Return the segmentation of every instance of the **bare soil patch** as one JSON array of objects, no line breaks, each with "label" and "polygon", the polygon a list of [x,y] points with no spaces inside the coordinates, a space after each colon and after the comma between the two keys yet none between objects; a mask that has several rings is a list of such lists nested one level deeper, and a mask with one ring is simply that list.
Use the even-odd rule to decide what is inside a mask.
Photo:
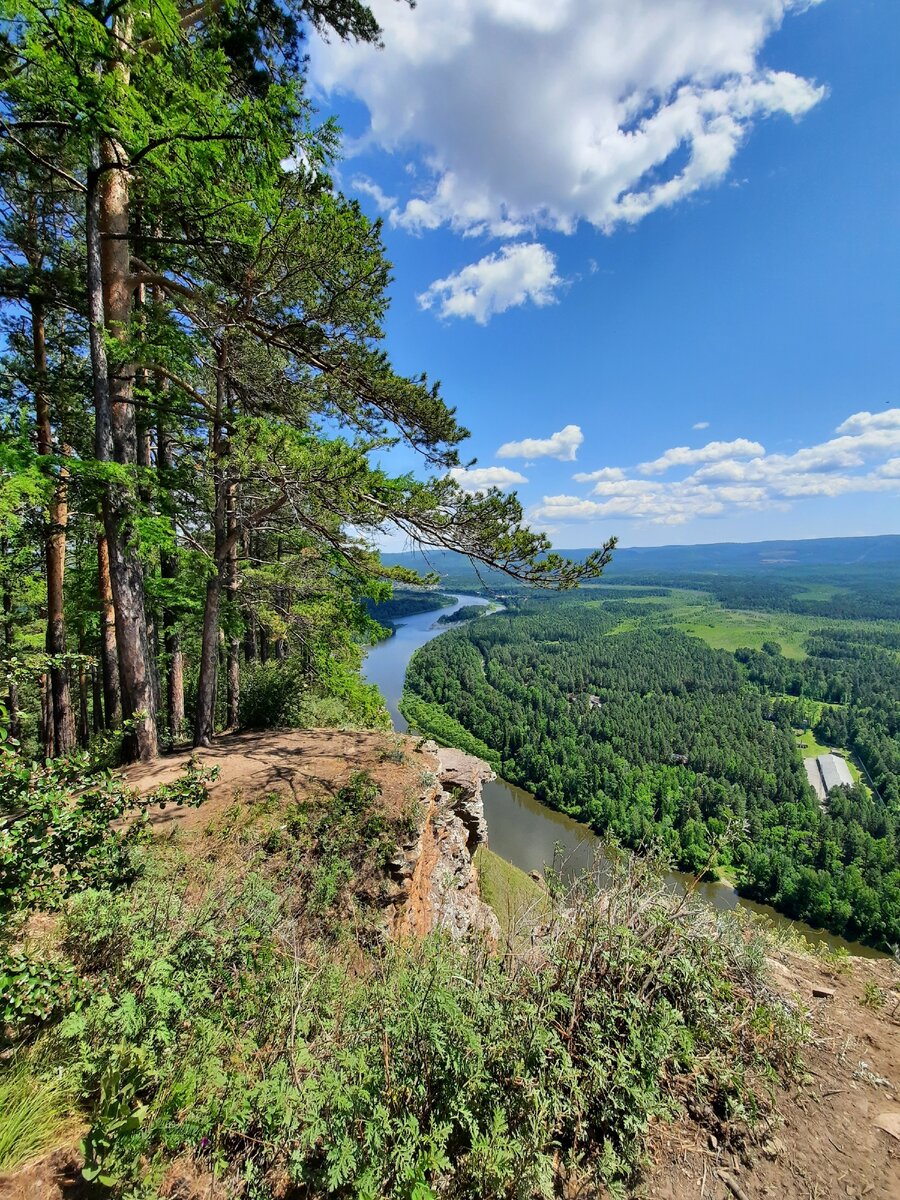
[{"label": "bare soil patch", "polygon": [[[813,957],[783,952],[769,961],[774,985],[787,998],[809,1010],[813,1042],[802,1052],[807,1072],[802,1081],[777,1095],[778,1122],[754,1144],[733,1152],[713,1126],[690,1120],[656,1131],[653,1168],[637,1195],[663,1200],[756,1200],[763,1197],[784,1200],[842,1200],[867,1197],[873,1200],[900,1199],[900,995],[897,969],[887,960],[852,959],[843,973]],[[867,983],[881,989],[882,1007],[865,1005]],[[895,1136],[883,1126],[898,1130]]]},{"label": "bare soil patch", "polygon": [[193,756],[206,767],[219,767],[219,776],[210,787],[208,800],[199,808],[157,807],[148,811],[151,824],[157,832],[203,830],[237,801],[257,799],[271,792],[297,804],[333,792],[347,783],[354,771],[368,771],[381,790],[381,805],[389,815],[399,815],[412,796],[422,793],[422,771],[434,772],[439,768],[435,756],[418,749],[419,739],[390,733],[325,729],[241,732],[219,738],[211,748],[196,751],[182,750],[168,754],[151,763],[131,766],[123,774],[129,785],[142,794],[178,778]]}]

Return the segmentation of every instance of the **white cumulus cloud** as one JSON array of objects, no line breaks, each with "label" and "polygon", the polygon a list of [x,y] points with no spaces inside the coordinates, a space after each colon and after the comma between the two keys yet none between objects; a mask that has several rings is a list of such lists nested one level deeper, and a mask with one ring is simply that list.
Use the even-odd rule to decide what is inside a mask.
[{"label": "white cumulus cloud", "polygon": [[[698,518],[709,518],[743,510],[786,509],[799,500],[836,498],[849,495],[900,496],[900,408],[879,413],[857,412],[839,425],[835,437],[788,454],[767,454],[759,443],[746,439],[712,443],[696,450],[679,447],[633,469],[610,468],[574,475],[574,481],[593,484],[589,497],[565,495],[545,496],[530,514],[534,519],[557,522],[595,520],[636,520],[659,525],[679,525]],[[647,479],[647,474],[661,474],[679,467],[690,472],[681,478]]]},{"label": "white cumulus cloud", "polygon": [[493,487],[505,489],[528,482],[527,478],[520,473],[505,467],[497,467],[479,468],[452,468],[450,474],[464,491],[471,493],[480,492]]},{"label": "white cumulus cloud", "polygon": [[765,454],[764,448],[760,443],[740,438],[729,442],[713,441],[702,447],[692,449],[684,446],[671,448],[658,458],[640,465],[641,473],[654,474],[662,473],[673,468],[747,457]]},{"label": "white cumulus cloud", "polygon": [[391,221],[414,231],[448,225],[463,233],[510,237],[540,226],[569,232],[583,219],[602,229],[636,221],[722,180],[755,123],[777,115],[798,119],[823,98],[824,88],[788,70],[769,70],[763,59],[763,45],[789,14],[810,7],[809,0],[506,0],[422,0],[414,10],[392,0],[373,0],[372,6],[384,32],[384,50],[333,40],[311,42],[312,78],[324,93],[350,92],[367,106],[371,125],[361,144],[403,154],[421,153],[419,191],[400,198],[391,209]]},{"label": "white cumulus cloud", "polygon": [[614,467],[607,467],[591,472],[580,472],[573,475],[573,481],[581,483],[621,480],[625,478],[625,473],[622,468]]},{"label": "white cumulus cloud", "polygon": [[703,420],[704,421],[699,421],[693,424],[692,429],[696,431],[700,431],[704,430],[708,428],[711,422]]},{"label": "white cumulus cloud", "polygon": [[497,451],[497,458],[524,458],[528,459],[553,458],[562,461],[574,461],[584,438],[582,431],[578,425],[570,424],[547,438],[526,438],[519,441],[512,441],[502,444]]},{"label": "white cumulus cloud", "polygon": [[839,434],[852,434],[856,435],[881,430],[891,431],[900,428],[900,408],[893,408],[877,413],[863,411],[852,415],[835,430]]},{"label": "white cumulus cloud", "polygon": [[467,266],[459,271],[432,283],[417,299],[423,310],[437,306],[440,317],[470,317],[483,326],[494,315],[529,302],[542,306],[556,302],[555,290],[562,282],[556,271],[556,257],[539,243],[514,243]]}]

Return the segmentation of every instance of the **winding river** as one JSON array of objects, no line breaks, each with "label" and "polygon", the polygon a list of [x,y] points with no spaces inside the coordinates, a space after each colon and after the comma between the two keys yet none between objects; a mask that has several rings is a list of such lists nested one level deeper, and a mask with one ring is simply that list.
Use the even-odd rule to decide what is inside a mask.
[{"label": "winding river", "polygon": [[[564,874],[573,875],[592,865],[598,853],[603,860],[602,842],[590,828],[543,805],[524,790],[498,778],[484,786],[483,797],[491,850],[527,872],[540,870],[553,861],[557,846],[561,850]],[[466,604],[487,605],[482,597],[456,594],[454,606],[397,620],[395,635],[369,649],[362,671],[367,680],[377,685],[385,699],[396,730],[403,732],[409,728],[398,707],[409,661],[415,650],[447,630],[437,622],[438,616],[454,612]],[[852,954],[867,957],[884,957],[880,952],[784,917],[771,907],[739,897],[734,888],[723,882],[697,884],[697,893],[719,910],[743,908],[763,916],[774,924],[791,928],[814,944],[825,942],[830,948],[843,948]],[[691,875],[671,871],[666,878],[672,889],[681,892],[694,881]]]}]

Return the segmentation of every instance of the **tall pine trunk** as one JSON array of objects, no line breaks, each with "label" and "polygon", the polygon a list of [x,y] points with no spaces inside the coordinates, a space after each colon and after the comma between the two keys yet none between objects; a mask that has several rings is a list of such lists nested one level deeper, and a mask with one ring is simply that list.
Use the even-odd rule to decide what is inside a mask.
[{"label": "tall pine trunk", "polygon": [[100,610],[100,653],[104,709],[104,726],[108,729],[120,727],[122,720],[122,708],[116,635],[115,610],[112,592],[108,548],[105,535],[101,532],[97,539],[97,585]]},{"label": "tall pine trunk", "polygon": [[[103,138],[89,173],[87,207],[88,293],[90,334],[96,420],[96,455],[101,462],[112,462],[133,470],[137,462],[136,427],[133,401],[134,366],[127,361],[108,363],[105,336],[120,342],[126,361],[132,306],[129,244],[127,159],[123,148],[110,138]],[[126,748],[126,756],[149,760],[158,754],[156,701],[145,607],[143,571],[135,542],[134,518],[137,501],[134,483],[119,479],[107,482],[103,499],[103,519],[109,555],[109,568],[114,607],[123,715],[134,724]],[[122,29],[123,44],[127,44],[127,30]],[[127,87],[127,71],[120,69]]]},{"label": "tall pine trunk", "polygon": [[[238,588],[236,511],[237,495],[237,484],[231,479],[226,486],[226,527],[228,539],[225,566],[225,584],[230,603],[230,614],[232,626],[237,620],[237,592]],[[228,636],[227,647],[227,667],[226,724],[231,729],[237,728],[240,697],[240,669],[239,662],[240,638],[236,629]]]},{"label": "tall pine trunk", "polygon": [[207,582],[202,631],[200,668],[197,695],[193,742],[194,746],[210,747],[215,731],[215,717],[218,665],[218,625],[222,583],[219,567]]},{"label": "tall pine trunk", "polygon": [[[170,604],[164,601],[161,616],[165,669],[166,709],[169,738],[172,745],[181,739],[184,729],[185,714],[184,697],[184,667],[180,636],[175,614]],[[171,446],[164,416],[160,416],[157,432],[157,465],[161,486],[164,491],[167,483],[166,474],[172,467]],[[160,555],[160,571],[162,579],[168,583],[174,582],[178,575],[178,561],[175,553],[163,548]],[[160,390],[165,391],[164,381],[160,381]]]},{"label": "tall pine trunk", "polygon": [[[161,690],[159,666],[160,648],[156,613],[149,603],[144,589],[148,644],[150,649],[149,663],[150,671],[150,681],[153,692],[154,712],[158,715],[162,710]],[[152,430],[145,420],[137,423],[136,450],[138,467],[142,469],[142,477],[146,481],[151,466],[153,449]],[[149,508],[152,502],[151,492],[146,482],[139,483],[138,494],[142,508]],[[146,372],[142,372],[140,387],[146,387]]]},{"label": "tall pine trunk", "polygon": [[193,741],[194,746],[209,746],[214,735],[218,669],[219,637],[219,615],[226,555],[227,501],[227,485],[224,461],[227,453],[227,440],[223,435],[223,423],[226,404],[226,351],[224,344],[219,349],[216,377],[216,409],[209,433],[210,457],[213,469],[214,489],[213,531],[214,535],[213,572],[207,582],[201,641],[201,653]]},{"label": "tall pine trunk", "polygon": [[[65,662],[66,646],[64,610],[64,585],[68,515],[68,472],[62,467],[56,476],[52,496],[48,507],[45,546],[47,606],[46,651],[49,659],[44,743],[53,755],[67,755],[76,745],[76,732],[67,667]],[[48,368],[43,306],[38,298],[31,298],[32,340],[35,379],[35,404],[39,455],[49,457],[53,452],[52,430],[47,382]],[[47,718],[52,711],[52,736]]]}]

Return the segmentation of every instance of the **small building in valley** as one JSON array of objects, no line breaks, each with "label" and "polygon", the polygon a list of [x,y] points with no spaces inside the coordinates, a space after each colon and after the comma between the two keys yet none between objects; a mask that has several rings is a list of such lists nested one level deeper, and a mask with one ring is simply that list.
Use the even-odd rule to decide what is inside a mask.
[{"label": "small building in valley", "polygon": [[829,791],[837,787],[852,787],[854,782],[846,761],[839,756],[832,753],[804,759],[804,764],[809,782],[822,802],[826,799]]}]

